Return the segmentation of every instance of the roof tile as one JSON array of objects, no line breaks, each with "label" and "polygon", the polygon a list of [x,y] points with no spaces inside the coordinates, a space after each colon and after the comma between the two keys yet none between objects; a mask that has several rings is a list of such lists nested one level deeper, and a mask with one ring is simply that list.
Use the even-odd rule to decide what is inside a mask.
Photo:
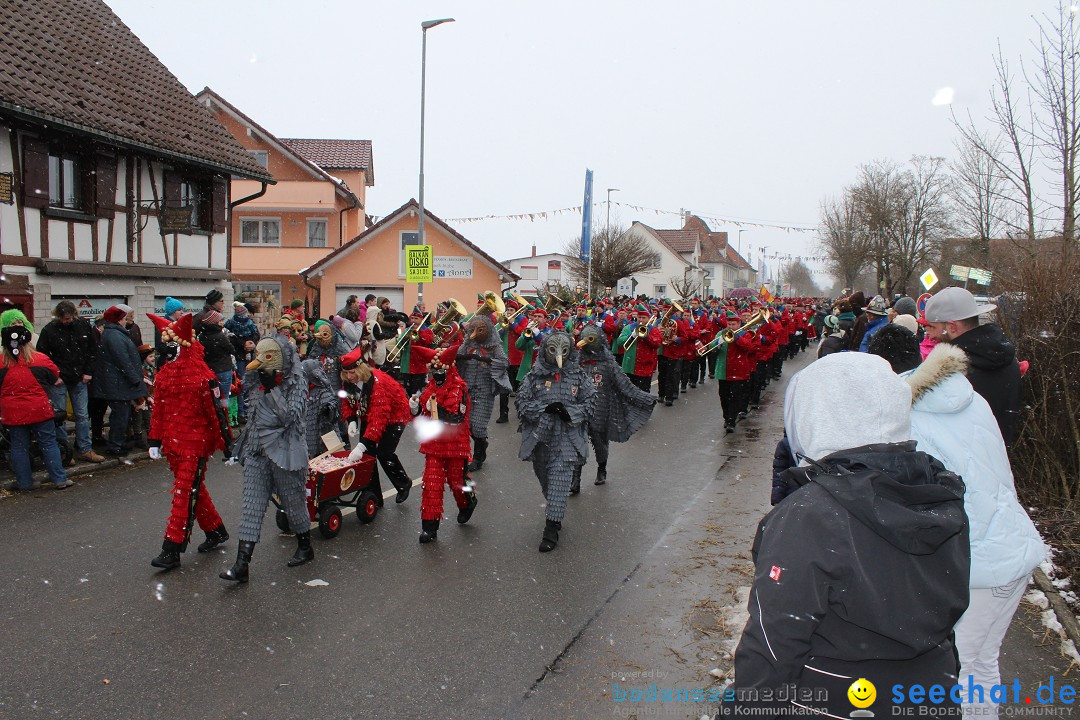
[{"label": "roof tile", "polygon": [[372,142],[367,140],[315,139],[280,138],[281,142],[288,146],[294,151],[323,168],[330,169],[370,169],[372,164]]}]

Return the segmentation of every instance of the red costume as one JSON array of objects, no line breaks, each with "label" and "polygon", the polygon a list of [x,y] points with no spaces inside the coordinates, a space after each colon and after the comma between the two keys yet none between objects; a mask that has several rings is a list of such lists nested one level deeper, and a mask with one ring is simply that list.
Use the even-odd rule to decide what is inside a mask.
[{"label": "red costume", "polygon": [[[156,449],[165,456],[174,475],[172,509],[165,532],[167,547],[163,545],[163,558],[171,548],[182,552],[186,547],[195,520],[207,535],[207,541],[198,547],[203,553],[228,539],[223,523],[203,483],[208,457],[218,450],[224,450],[227,456],[231,454],[232,440],[226,413],[220,402],[222,396],[216,375],[205,364],[203,347],[192,335],[192,315],[186,314],[171,325],[167,319],[147,314],[161,332],[163,342],[179,344],[180,348],[177,358],[161,367],[155,378],[155,406],[148,435],[152,458]],[[180,564],[177,551],[174,563],[165,565],[154,562],[155,566],[169,568]]]}]

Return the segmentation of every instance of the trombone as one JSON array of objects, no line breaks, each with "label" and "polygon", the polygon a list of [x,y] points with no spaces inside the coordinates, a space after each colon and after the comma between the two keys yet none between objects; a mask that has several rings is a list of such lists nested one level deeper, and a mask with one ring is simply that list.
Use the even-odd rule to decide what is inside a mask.
[{"label": "trombone", "polygon": [[531,304],[521,295],[511,292],[510,294],[519,305],[518,309],[507,315],[504,309],[503,315],[499,320],[496,327],[500,330],[506,329],[515,323],[517,318],[528,309],[531,308]]},{"label": "trombone", "polygon": [[697,356],[703,356],[725,344],[734,342],[736,335],[744,331],[755,332],[754,327],[761,324],[769,322],[771,314],[768,308],[757,312],[745,323],[736,330],[727,329],[717,334],[717,336],[707,344],[701,345],[697,348]]},{"label": "trombone", "polygon": [[431,312],[425,314],[419,325],[415,328],[407,328],[403,334],[397,340],[393,348],[387,353],[386,362],[393,365],[399,358],[405,347],[410,343],[419,337],[419,328],[421,328],[430,320]]}]

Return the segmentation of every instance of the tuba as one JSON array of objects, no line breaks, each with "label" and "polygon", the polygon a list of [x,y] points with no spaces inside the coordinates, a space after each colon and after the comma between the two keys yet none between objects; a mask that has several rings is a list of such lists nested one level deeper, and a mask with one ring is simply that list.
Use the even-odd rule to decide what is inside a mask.
[{"label": "tuba", "polygon": [[446,340],[449,336],[453,334],[455,327],[455,323],[467,315],[467,310],[460,302],[453,298],[449,298],[446,302],[449,307],[443,315],[431,328],[435,336],[435,344],[437,345]]}]

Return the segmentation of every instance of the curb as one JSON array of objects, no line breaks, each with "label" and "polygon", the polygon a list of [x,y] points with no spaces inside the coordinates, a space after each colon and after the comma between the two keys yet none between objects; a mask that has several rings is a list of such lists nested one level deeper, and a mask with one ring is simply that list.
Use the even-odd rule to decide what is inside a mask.
[{"label": "curb", "polygon": [[1073,641],[1076,646],[1080,649],[1080,623],[1042,568],[1036,568],[1033,574],[1036,586],[1047,596],[1050,606],[1056,614],[1058,620],[1062,626],[1068,639]]},{"label": "curb", "polygon": [[[79,462],[73,467],[65,468],[66,474],[70,478],[91,474],[103,470],[124,466],[122,459],[109,458],[99,463],[85,463]],[[137,451],[125,458],[133,463],[145,461],[150,462],[149,458],[145,451]],[[34,480],[46,484],[49,480],[48,471],[40,470],[31,474]]]}]

